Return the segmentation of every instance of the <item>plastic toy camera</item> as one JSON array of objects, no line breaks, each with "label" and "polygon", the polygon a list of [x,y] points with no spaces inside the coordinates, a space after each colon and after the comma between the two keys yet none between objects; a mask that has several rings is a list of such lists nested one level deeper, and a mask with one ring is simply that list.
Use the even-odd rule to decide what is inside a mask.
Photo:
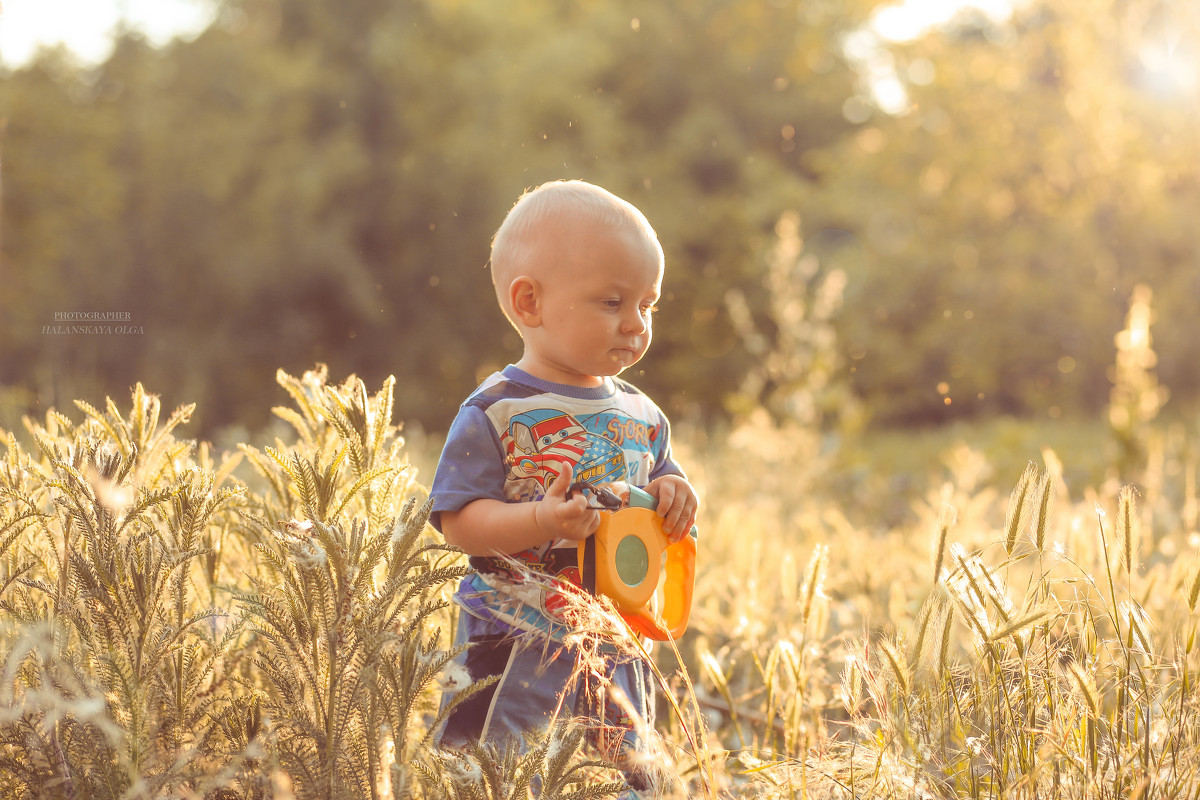
[{"label": "plastic toy camera", "polygon": [[581,487],[591,491],[606,508],[600,512],[601,522],[594,536],[594,555],[587,553],[591,548],[587,540],[579,542],[578,554],[581,570],[587,575],[588,561],[594,561],[597,593],[609,597],[621,615],[634,631],[657,641],[678,638],[686,629],[690,614],[694,584],[696,549],[696,528],[673,544],[663,529],[663,519],[654,511],[656,504],[651,494],[630,486],[628,506],[622,508],[621,499],[609,490],[585,484]]}]

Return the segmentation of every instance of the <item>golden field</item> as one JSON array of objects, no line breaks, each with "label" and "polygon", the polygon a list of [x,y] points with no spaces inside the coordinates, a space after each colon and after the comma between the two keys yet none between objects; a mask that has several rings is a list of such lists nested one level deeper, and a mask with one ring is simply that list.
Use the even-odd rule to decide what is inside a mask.
[{"label": "golden field", "polygon": [[[1187,424],[1145,423],[1123,438],[1113,426],[998,422],[983,427],[833,438],[754,414],[724,431],[678,430],[679,455],[702,493],[701,551],[691,629],[653,654],[661,682],[659,763],[677,797],[1191,797],[1197,792],[1195,614],[1200,585],[1195,456]],[[275,412],[294,429],[290,438],[224,452],[181,438],[188,407],[169,415],[139,385],[126,406],[85,404],[5,434],[0,474],[0,600],[4,621],[0,722],[0,788],[5,797],[299,797],[525,797],[531,781],[541,781],[545,798],[611,797],[613,775],[587,752],[568,719],[525,752],[438,753],[430,744],[441,687],[452,679],[449,594],[465,563],[425,525],[425,492],[411,460],[428,463],[435,453],[409,454],[392,413],[390,381],[374,393],[354,378],[335,385],[316,370],[300,378],[278,375],[294,404]]]}]

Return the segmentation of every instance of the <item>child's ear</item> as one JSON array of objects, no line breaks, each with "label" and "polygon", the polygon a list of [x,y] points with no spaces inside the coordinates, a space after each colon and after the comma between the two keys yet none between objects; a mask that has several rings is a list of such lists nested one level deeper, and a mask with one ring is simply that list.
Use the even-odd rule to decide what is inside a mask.
[{"label": "child's ear", "polygon": [[541,288],[539,282],[527,276],[520,276],[513,280],[509,287],[509,297],[511,306],[517,322],[525,327],[538,327],[541,322]]}]

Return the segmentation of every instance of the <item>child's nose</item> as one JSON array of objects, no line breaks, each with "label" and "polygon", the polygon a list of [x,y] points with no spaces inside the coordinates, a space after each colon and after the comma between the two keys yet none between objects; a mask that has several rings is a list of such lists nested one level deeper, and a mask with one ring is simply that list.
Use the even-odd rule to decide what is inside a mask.
[{"label": "child's nose", "polygon": [[624,314],[622,329],[626,332],[631,334],[638,335],[645,333],[649,326],[649,318],[640,308]]}]

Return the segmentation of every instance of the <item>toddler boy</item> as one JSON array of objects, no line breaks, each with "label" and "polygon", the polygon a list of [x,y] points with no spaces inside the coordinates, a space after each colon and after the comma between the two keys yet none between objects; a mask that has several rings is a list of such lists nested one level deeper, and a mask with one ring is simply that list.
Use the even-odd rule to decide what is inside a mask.
[{"label": "toddler boy", "polygon": [[[491,267],[498,303],[524,341],[521,360],[488,377],[463,404],[453,423],[434,478],[432,522],[449,542],[465,550],[475,571],[464,579],[454,598],[461,608],[457,639],[473,643],[462,658],[474,681],[496,674],[498,682],[455,708],[438,740],[449,747],[479,738],[498,742],[544,728],[558,713],[588,718],[591,741],[624,770],[632,791],[652,789],[643,731],[653,722],[653,687],[648,666],[627,649],[604,648],[600,664],[586,665],[568,637],[573,629],[560,584],[584,585],[576,558],[577,543],[595,532],[601,518],[584,491],[570,491],[571,484],[594,486],[623,482],[643,489],[654,497],[666,531],[675,541],[687,534],[695,520],[698,497],[671,454],[669,423],[649,397],[616,376],[639,361],[648,348],[664,270],[663,252],[653,229],[638,209],[600,187],[581,181],[552,181],[524,194],[508,214],[492,242]],[[546,579],[528,581],[514,562]]]}]

